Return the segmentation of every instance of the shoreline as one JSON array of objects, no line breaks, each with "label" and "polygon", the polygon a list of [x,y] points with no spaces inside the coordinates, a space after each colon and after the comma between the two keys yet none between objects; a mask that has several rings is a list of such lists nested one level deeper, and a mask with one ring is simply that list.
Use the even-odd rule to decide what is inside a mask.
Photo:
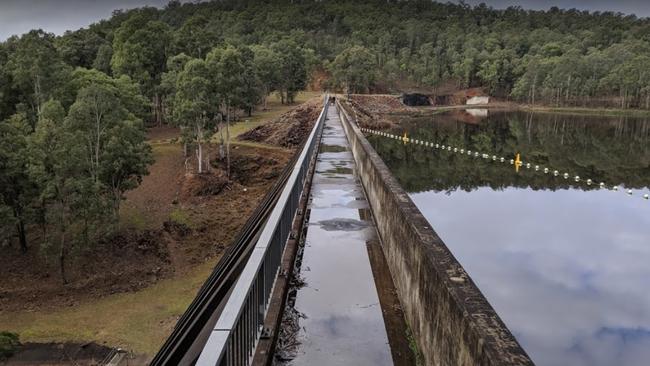
[{"label": "shoreline", "polygon": [[650,118],[650,110],[638,109],[595,108],[583,107],[560,107],[536,106],[511,102],[497,102],[484,105],[461,105],[437,106],[415,107],[409,107],[415,112],[423,113],[424,112],[432,112],[436,114],[459,109],[482,109],[505,110],[515,110],[539,113],[553,113],[569,115],[582,115],[620,117],[637,117],[641,118],[646,117]]}]

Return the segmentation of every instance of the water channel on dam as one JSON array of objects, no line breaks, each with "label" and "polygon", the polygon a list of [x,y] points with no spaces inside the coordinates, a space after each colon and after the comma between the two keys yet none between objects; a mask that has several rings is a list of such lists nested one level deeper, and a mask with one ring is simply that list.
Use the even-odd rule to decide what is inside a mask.
[{"label": "water channel on dam", "polygon": [[304,240],[304,246],[298,255],[297,279],[290,290],[275,356],[275,365],[414,365],[414,357],[409,347],[406,324],[380,244],[369,206],[356,171],[356,166],[344,131],[334,106],[329,106],[312,183],[306,234]]},{"label": "water channel on dam", "polygon": [[[650,357],[650,202],[642,196],[650,192],[650,121],[642,119],[576,116],[497,111],[456,111],[427,117],[407,118],[392,133],[459,148],[456,153],[369,134],[369,140],[436,231],[467,271],[536,364],[542,366],[569,365],[603,365],[634,366],[647,365]],[[523,167],[517,173],[511,163],[460,154],[460,148],[512,158],[517,151],[532,168]],[[619,186],[618,190],[598,188],[601,181],[608,187]],[[570,174],[568,180],[563,177],[564,171]],[[552,168],[546,174],[542,167]]]}]

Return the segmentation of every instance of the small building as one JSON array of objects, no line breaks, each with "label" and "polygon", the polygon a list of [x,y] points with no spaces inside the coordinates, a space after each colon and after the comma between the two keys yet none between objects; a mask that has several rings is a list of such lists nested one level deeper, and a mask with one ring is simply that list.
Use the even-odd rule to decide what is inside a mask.
[{"label": "small building", "polygon": [[487,96],[475,96],[468,99],[467,98],[466,104],[469,105],[485,105],[489,103],[489,97]]}]

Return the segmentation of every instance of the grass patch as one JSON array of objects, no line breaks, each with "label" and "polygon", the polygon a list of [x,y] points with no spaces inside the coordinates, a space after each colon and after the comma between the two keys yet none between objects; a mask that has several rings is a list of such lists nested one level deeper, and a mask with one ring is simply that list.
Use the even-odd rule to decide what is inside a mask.
[{"label": "grass patch", "polygon": [[179,208],[176,208],[171,212],[169,216],[169,220],[177,224],[182,225],[188,227],[192,227],[190,217],[188,213]]},{"label": "grass patch", "polygon": [[13,355],[20,344],[18,334],[9,332],[2,331],[0,334],[0,360],[5,359]]},{"label": "grass patch", "polygon": [[415,356],[416,366],[423,366],[424,364],[424,359],[422,354],[419,349],[419,348],[410,328],[410,327],[407,326],[406,333],[406,337],[408,341],[409,347]]},{"label": "grass patch", "polygon": [[182,147],[180,144],[162,143],[160,144],[151,145],[153,154],[155,159],[161,156],[172,154],[182,153]]},{"label": "grass patch", "polygon": [[150,221],[146,218],[142,212],[137,209],[133,207],[126,207],[126,205],[122,205],[120,208],[120,225],[126,228],[130,228],[138,230],[142,230],[146,229],[151,225]]},{"label": "grass patch", "polygon": [[191,273],[177,278],[163,280],[139,292],[118,294],[87,302],[77,306],[53,311],[48,311],[0,313],[0,323],[3,328],[21,334],[22,342],[63,342],[68,341],[84,343],[90,341],[105,343],[110,346],[126,348],[134,352],[153,356],[170,333],[178,318],[185,310],[202,284],[209,275],[217,259],[213,259],[196,267]]}]

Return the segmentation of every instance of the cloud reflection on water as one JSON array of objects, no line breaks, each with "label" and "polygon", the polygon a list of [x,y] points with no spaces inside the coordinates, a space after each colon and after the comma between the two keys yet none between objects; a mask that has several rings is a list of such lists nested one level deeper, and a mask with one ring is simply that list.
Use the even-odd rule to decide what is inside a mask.
[{"label": "cloud reflection on water", "polygon": [[650,277],[650,205],[647,201],[607,191],[585,191],[573,189],[553,191],[510,188],[498,191],[483,187],[470,192],[456,191],[446,194],[431,191],[411,194],[412,198],[474,280],[503,319],[538,365],[646,365],[650,357],[650,294],[647,290]]}]

